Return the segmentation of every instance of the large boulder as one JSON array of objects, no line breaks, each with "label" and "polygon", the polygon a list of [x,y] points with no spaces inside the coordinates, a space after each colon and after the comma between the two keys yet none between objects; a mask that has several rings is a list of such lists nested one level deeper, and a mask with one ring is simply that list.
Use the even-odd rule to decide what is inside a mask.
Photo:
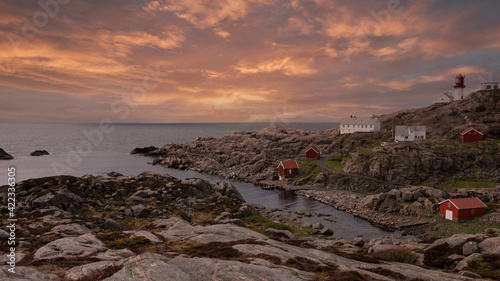
[{"label": "large boulder", "polygon": [[37,198],[32,201],[30,205],[34,209],[41,209],[50,207],[54,206],[62,210],[67,211],[73,214],[75,214],[82,205],[83,201],[81,197],[71,192],[66,188],[63,187],[59,189],[54,193],[50,193]]},{"label": "large boulder", "polygon": [[86,257],[96,253],[103,252],[107,250],[103,242],[102,242],[93,235],[91,234],[87,234],[76,237],[72,237],[59,239],[49,243],[36,251],[33,258],[34,261],[47,260],[59,258],[64,258],[66,259],[71,258]]},{"label": "large boulder", "polygon": [[1,148],[0,149],[0,160],[10,160],[14,158],[13,156],[6,152]]},{"label": "large boulder", "polygon": [[496,254],[500,254],[500,237],[494,237],[486,239],[485,240],[478,244],[479,251],[481,254],[488,253]]},{"label": "large boulder", "polygon": [[241,194],[230,182],[219,182],[213,186],[214,189],[218,195],[223,196],[227,196],[238,200],[241,202],[245,202],[242,195]]}]

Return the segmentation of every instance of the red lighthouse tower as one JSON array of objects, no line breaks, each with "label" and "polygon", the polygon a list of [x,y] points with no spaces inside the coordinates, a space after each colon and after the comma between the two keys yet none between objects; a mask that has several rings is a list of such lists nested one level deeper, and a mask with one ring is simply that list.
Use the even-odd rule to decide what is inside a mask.
[{"label": "red lighthouse tower", "polygon": [[454,88],[455,88],[454,96],[454,100],[456,101],[458,100],[462,100],[464,96],[464,90],[465,86],[464,82],[465,76],[464,76],[460,74],[458,75],[457,75],[455,80],[455,84]]}]

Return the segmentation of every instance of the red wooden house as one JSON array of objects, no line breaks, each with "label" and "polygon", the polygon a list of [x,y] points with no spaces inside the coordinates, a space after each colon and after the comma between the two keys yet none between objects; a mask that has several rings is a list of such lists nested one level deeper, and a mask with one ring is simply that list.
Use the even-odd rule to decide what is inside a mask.
[{"label": "red wooden house", "polygon": [[320,150],[317,147],[313,146],[309,148],[308,148],[305,154],[305,157],[308,159],[319,159],[321,154]]},{"label": "red wooden house", "polygon": [[286,178],[293,178],[299,171],[299,167],[296,161],[281,161],[278,166],[279,172],[279,179],[282,180]]},{"label": "red wooden house", "polygon": [[439,203],[440,205],[440,214],[447,219],[452,220],[457,220],[470,219],[484,214],[487,207],[481,200],[476,197],[471,198],[462,198],[448,199]]},{"label": "red wooden house", "polygon": [[475,142],[482,141],[483,134],[475,129],[473,128],[469,128],[464,131],[460,133],[460,137],[462,142]]}]

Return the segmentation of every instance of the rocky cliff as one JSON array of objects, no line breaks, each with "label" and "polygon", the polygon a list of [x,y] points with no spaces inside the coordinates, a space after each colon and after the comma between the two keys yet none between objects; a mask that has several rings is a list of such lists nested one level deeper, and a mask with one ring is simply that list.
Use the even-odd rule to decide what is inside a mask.
[{"label": "rocky cliff", "polygon": [[382,129],[391,130],[391,121],[395,125],[423,125],[427,126],[427,135],[429,138],[456,139],[459,133],[471,126],[475,127],[485,134],[484,138],[500,138],[500,90],[485,90],[472,93],[463,100],[458,101],[448,104],[435,104],[427,107],[415,109],[408,109],[384,115],[378,117],[382,124]]},{"label": "rocky cliff", "polygon": [[[427,244],[406,238],[386,237],[368,240],[361,238],[351,241],[325,239],[312,235],[309,228],[270,221],[261,215],[269,212],[261,207],[244,204],[236,189],[228,183],[211,184],[199,179],[178,180],[169,176],[146,172],[126,177],[113,173],[113,177],[93,176],[88,175],[80,178],[63,176],[28,180],[18,184],[17,189],[16,228],[15,273],[9,272],[12,262],[9,256],[11,249],[3,242],[1,246],[0,280],[121,280],[125,281],[148,280],[320,280],[482,280],[480,274],[490,278],[491,273],[481,271],[481,265],[489,265],[500,257],[497,237],[500,230],[492,229],[476,235],[461,235]],[[0,188],[1,202],[7,202],[7,185]],[[8,239],[10,234],[0,229],[0,240]],[[1,211],[7,213],[7,205],[3,203]],[[6,216],[1,223],[6,224]]]}]

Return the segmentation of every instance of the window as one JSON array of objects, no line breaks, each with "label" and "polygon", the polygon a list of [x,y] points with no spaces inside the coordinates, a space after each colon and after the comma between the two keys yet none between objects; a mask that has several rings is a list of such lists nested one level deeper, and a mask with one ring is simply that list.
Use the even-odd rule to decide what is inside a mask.
[{"label": "window", "polygon": [[451,207],[451,203],[447,202],[449,203],[447,204],[449,209]]},{"label": "window", "polygon": [[473,208],[471,211],[471,214],[475,214],[475,210]]}]

